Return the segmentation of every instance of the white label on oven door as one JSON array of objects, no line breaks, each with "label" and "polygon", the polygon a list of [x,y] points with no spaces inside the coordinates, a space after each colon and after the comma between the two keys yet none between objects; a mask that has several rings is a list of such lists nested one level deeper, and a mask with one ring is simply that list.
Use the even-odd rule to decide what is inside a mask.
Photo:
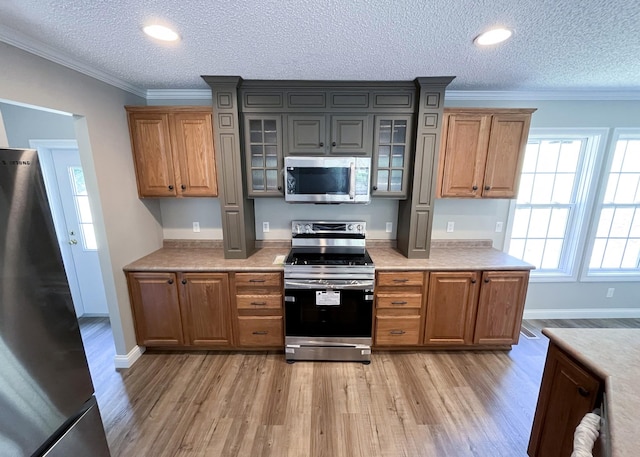
[{"label": "white label on oven door", "polygon": [[340,306],[340,291],[328,290],[326,291],[316,291],[316,306]]}]

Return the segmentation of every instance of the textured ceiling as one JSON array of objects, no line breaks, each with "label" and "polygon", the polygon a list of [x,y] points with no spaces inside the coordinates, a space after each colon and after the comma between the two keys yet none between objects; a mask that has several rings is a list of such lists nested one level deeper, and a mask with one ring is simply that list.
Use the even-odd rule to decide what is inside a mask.
[{"label": "textured ceiling", "polygon": [[[460,90],[621,90],[640,91],[640,2],[615,0],[181,0],[1,0],[0,5],[0,39],[83,70],[91,70],[136,89],[207,89],[200,75],[238,75],[248,79],[410,80],[418,76],[457,76],[449,88]],[[141,32],[141,27],[154,19],[176,27],[183,39],[172,46],[155,43]],[[477,34],[497,24],[515,29],[512,40],[488,49],[479,49],[471,43]]]}]

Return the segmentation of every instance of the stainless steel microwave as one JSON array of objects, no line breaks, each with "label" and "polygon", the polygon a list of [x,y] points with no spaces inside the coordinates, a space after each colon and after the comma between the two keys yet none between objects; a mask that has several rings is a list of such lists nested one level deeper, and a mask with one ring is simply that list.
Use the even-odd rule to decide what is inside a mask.
[{"label": "stainless steel microwave", "polygon": [[366,157],[335,157],[285,157],[285,202],[335,203],[368,203],[370,199],[370,181],[371,159]]}]

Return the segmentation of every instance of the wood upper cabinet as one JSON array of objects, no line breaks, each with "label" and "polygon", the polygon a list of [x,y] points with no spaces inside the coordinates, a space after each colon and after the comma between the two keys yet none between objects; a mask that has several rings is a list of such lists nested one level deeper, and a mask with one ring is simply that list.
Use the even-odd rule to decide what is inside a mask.
[{"label": "wood upper cabinet", "polygon": [[180,277],[180,293],[183,327],[186,343],[195,346],[201,345],[205,346],[220,345],[226,346],[231,344],[231,324],[229,300],[229,292],[228,275],[224,273],[182,273]]},{"label": "wood upper cabinet", "polygon": [[229,303],[228,273],[129,272],[127,276],[138,344],[146,346],[227,346],[231,344],[232,339]]},{"label": "wood upper cabinet", "polygon": [[128,106],[127,109],[130,134],[139,195],[141,197],[217,197],[216,169],[213,144],[211,110],[201,107],[146,107]]},{"label": "wood upper cabinet", "polygon": [[552,342],[549,347],[528,449],[528,456],[533,457],[565,457],[571,455],[573,448],[574,431],[586,413],[590,412],[595,408],[604,386],[602,381],[583,366],[566,354]]},{"label": "wood upper cabinet", "polygon": [[132,308],[137,339],[137,343],[144,346],[182,346],[184,342],[180,306],[178,294],[176,273],[158,273],[134,272],[127,275]]},{"label": "wood upper cabinet", "polygon": [[425,319],[424,345],[464,345],[472,343],[475,324],[476,307],[480,285],[480,272],[434,272],[430,274]]},{"label": "wood upper cabinet", "polygon": [[528,283],[529,271],[483,271],[479,298],[474,336],[474,344],[503,345],[517,344],[519,335]]},{"label": "wood upper cabinet", "polygon": [[474,108],[451,108],[444,111],[443,130],[437,189],[437,196],[442,197],[487,198],[516,198],[517,190],[529,131],[531,115],[536,109],[496,109]]},{"label": "wood upper cabinet", "polygon": [[288,131],[287,154],[333,154],[356,155],[371,155],[371,115],[325,115],[289,114],[287,118]]}]

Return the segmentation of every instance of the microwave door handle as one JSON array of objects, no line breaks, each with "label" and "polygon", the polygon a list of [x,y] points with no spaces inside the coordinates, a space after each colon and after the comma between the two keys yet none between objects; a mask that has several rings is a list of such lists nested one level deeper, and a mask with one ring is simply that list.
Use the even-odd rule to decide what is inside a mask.
[{"label": "microwave door handle", "polygon": [[355,197],[356,177],[356,165],[354,160],[350,165],[350,180],[349,197],[352,201]]}]

